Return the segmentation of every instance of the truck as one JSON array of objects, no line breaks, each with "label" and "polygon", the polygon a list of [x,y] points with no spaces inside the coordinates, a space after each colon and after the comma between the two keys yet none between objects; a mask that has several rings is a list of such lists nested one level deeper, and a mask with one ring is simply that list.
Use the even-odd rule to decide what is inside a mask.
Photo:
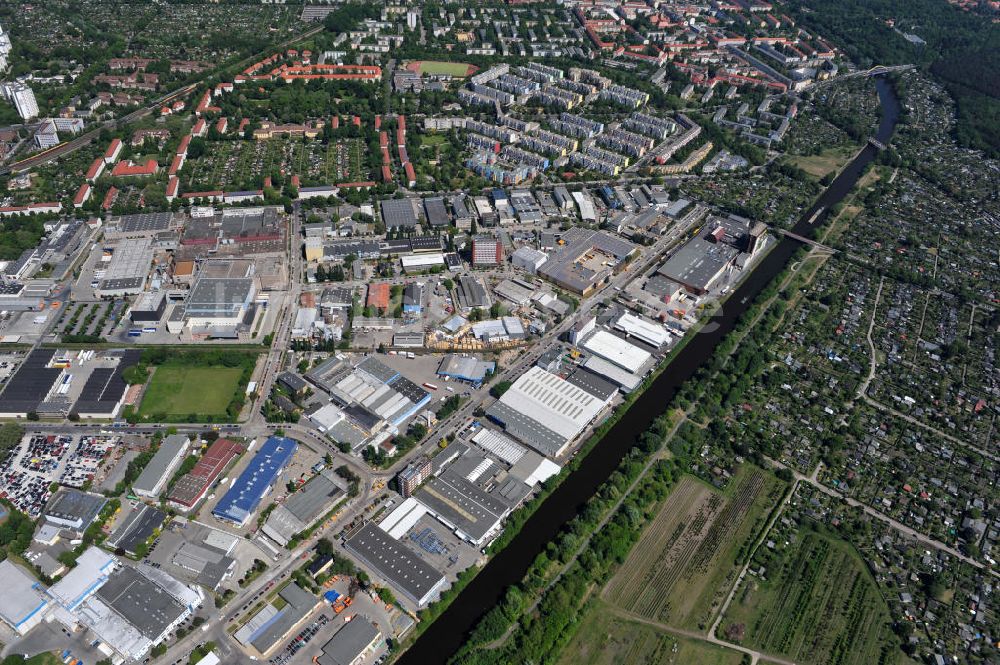
[{"label": "truck", "polygon": [[432,383],[426,382],[421,385],[426,388],[430,390],[437,390],[438,386]]}]

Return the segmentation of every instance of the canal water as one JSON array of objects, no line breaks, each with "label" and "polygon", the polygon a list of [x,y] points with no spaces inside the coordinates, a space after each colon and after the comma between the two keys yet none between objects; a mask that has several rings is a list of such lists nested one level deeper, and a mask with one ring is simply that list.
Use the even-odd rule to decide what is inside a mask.
[{"label": "canal water", "polygon": [[[786,266],[802,243],[784,237],[757,266],[710,321],[715,325],[706,325],[635,402],[628,411],[536,511],[509,545],[494,556],[448,608],[398,660],[402,665],[428,665],[446,662],[462,645],[466,636],[485,613],[500,602],[507,587],[520,581],[535,558],[559,533],[562,527],[578,513],[603,482],[607,479],[636,440],[665,409],[678,390],[712,355],[716,347],[754,300]],[[876,157],[877,149],[868,143],[801,217],[792,231],[810,238],[815,228],[821,226],[831,207],[848,195],[865,169]],[[880,97],[882,115],[876,139],[887,145],[898,120],[900,106],[891,85],[880,77],[875,83]]]}]

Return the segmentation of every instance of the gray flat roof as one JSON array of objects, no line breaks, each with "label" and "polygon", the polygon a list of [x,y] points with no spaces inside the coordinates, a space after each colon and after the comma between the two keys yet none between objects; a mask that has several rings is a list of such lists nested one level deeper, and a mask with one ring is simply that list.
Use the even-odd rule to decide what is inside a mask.
[{"label": "gray flat roof", "polygon": [[104,585],[98,589],[97,596],[132,625],[145,637],[152,640],[159,638],[165,630],[188,610],[173,596],[131,567],[124,566],[114,573]]},{"label": "gray flat roof", "polygon": [[63,488],[53,497],[46,509],[45,515],[71,521],[82,520],[84,529],[95,519],[106,502],[105,497],[76,490]]},{"label": "gray flat roof", "polygon": [[738,255],[739,251],[730,245],[719,243],[712,243],[700,237],[696,237],[679,249],[659,268],[657,272],[684,285],[698,289],[707,290],[713,281]]},{"label": "gray flat roof", "polygon": [[403,199],[389,199],[381,201],[380,204],[383,221],[387,228],[410,227],[418,226],[419,222],[412,199]]},{"label": "gray flat roof", "polygon": [[166,436],[157,451],[132,486],[136,490],[153,493],[159,483],[163,489],[161,481],[169,468],[179,456],[183,454],[189,441],[187,436],[180,434]]},{"label": "gray flat roof", "polygon": [[503,425],[507,432],[544,455],[555,457],[566,443],[566,438],[530,417],[517,411],[501,401],[497,401],[486,410],[487,416]]},{"label": "gray flat roof", "polygon": [[120,547],[130,554],[134,554],[138,545],[148,539],[156,529],[162,525],[165,519],[165,514],[153,507],[146,504],[140,504],[109,537],[108,544],[112,547],[116,548]]},{"label": "gray flat roof", "polygon": [[222,278],[200,277],[196,282],[189,295],[187,301],[188,307],[223,306],[228,305],[243,304],[253,286],[253,278]]},{"label": "gray flat roof", "polygon": [[323,653],[316,662],[320,665],[353,665],[361,654],[382,634],[365,616],[355,616],[353,620],[343,626],[322,648]]},{"label": "gray flat roof", "polygon": [[568,382],[595,396],[602,401],[606,401],[619,391],[616,385],[600,376],[588,370],[579,368],[565,378]]},{"label": "gray flat roof", "polygon": [[374,523],[369,522],[349,537],[345,544],[347,548],[358,556],[374,569],[377,574],[411,599],[419,603],[438,586],[443,582],[444,576],[429,564],[424,561],[414,552],[394,539]]},{"label": "gray flat roof", "polygon": [[262,654],[270,650],[292,630],[294,626],[303,620],[319,602],[319,598],[304,590],[293,582],[284,587],[278,594],[288,604],[279,611],[279,616],[263,631],[252,640],[253,646]]}]

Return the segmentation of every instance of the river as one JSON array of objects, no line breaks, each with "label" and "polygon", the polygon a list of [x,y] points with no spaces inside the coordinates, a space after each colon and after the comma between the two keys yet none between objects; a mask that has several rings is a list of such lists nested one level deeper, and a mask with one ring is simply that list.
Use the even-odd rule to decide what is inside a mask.
[{"label": "river", "polygon": [[[447,609],[396,662],[405,665],[427,665],[446,662],[462,645],[466,636],[482,616],[501,600],[507,587],[520,582],[534,559],[578,512],[614,470],[640,434],[662,413],[678,390],[712,354],[717,345],[733,327],[755,298],[786,266],[802,243],[784,237],[741,284],[702,332],[698,333],[585,458],[536,511],[509,545],[495,555]],[[832,206],[844,199],[876,156],[878,149],[868,143],[800,218],[792,231],[810,238],[815,228],[822,224]],[[898,120],[900,105],[890,84],[878,77],[876,83],[881,105],[881,121],[875,139],[887,145]]]}]

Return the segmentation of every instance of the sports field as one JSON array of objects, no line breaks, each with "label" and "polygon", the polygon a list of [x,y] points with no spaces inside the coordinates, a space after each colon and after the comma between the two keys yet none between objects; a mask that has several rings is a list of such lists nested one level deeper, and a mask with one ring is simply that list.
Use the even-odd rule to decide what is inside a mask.
[{"label": "sports field", "polygon": [[652,665],[739,665],[743,656],[740,652],[687,638],[675,636],[655,626],[646,624],[621,616],[616,609],[598,600],[588,611],[575,635],[563,651],[557,665],[619,665],[637,663],[646,663]]},{"label": "sports field", "polygon": [[779,503],[786,484],[758,468],[744,464],[723,493],[690,476],[683,478],[673,490],[626,560],[604,590],[604,599],[628,612],[678,628],[705,631],[734,583],[750,547],[765,525],[771,509]]},{"label": "sports field", "polygon": [[242,369],[238,367],[205,367],[164,365],[156,368],[143,397],[139,412],[141,418],[157,418],[165,415],[167,420],[187,418],[191,414],[214,416],[224,415],[239,386]]},{"label": "sports field", "polygon": [[848,543],[809,529],[800,529],[787,545],[767,553],[767,577],[748,576],[720,624],[719,635],[771,654],[781,655],[800,663],[858,665],[880,662],[884,648],[896,653],[888,662],[905,660],[891,631],[889,612],[877,586],[858,555]]},{"label": "sports field", "polygon": [[470,76],[478,70],[476,66],[466,63],[421,60],[407,64],[407,69],[414,72],[422,74],[438,76],[443,75],[455,77],[463,77]]}]

